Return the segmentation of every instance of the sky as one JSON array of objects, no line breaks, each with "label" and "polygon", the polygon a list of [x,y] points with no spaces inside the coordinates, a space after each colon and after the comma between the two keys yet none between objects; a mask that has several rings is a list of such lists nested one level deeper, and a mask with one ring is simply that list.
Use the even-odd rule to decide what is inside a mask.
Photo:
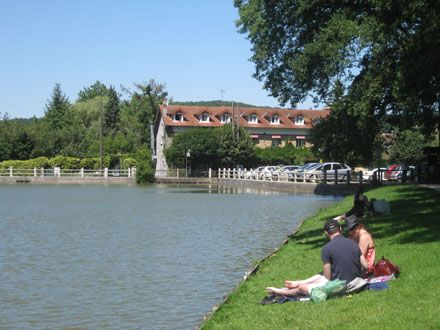
[{"label": "sky", "polygon": [[[71,102],[75,101],[80,90],[93,84],[98,80],[107,85],[114,85],[119,92],[122,86],[133,88],[133,83],[147,82],[151,79],[165,84],[170,97],[177,101],[217,100],[221,98],[220,90],[224,90],[223,99],[243,102],[261,106],[279,106],[277,100],[269,96],[269,92],[262,88],[263,84],[252,77],[255,65],[249,60],[252,56],[251,45],[244,35],[237,32],[235,22],[239,16],[232,0],[128,0],[124,1],[102,0],[76,0],[72,1],[46,0],[6,0],[0,2],[0,114],[8,113],[11,118],[43,117],[46,104],[56,83],[60,83],[63,91]],[[315,107],[311,101],[297,106],[304,108]]]}]

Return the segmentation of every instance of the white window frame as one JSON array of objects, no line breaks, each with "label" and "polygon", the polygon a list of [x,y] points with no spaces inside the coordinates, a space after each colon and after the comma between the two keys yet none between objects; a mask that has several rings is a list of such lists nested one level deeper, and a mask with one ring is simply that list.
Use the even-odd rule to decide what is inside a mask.
[{"label": "white window frame", "polygon": [[199,115],[199,121],[205,123],[210,122],[210,120],[209,113],[205,112]]},{"label": "white window frame", "polygon": [[231,115],[229,113],[226,113],[222,114],[220,119],[221,123],[230,123],[231,121]]},{"label": "white window frame", "polygon": [[271,124],[278,125],[280,124],[280,116],[277,114],[275,114],[271,116]]},{"label": "white window frame", "polygon": [[[176,112],[173,116],[173,121],[176,122],[183,122],[183,113],[181,112]],[[180,116],[180,119],[178,119],[178,116]]]},{"label": "white window frame", "polygon": [[299,115],[295,117],[295,124],[298,125],[304,125],[304,117],[301,115]]},{"label": "white window frame", "polygon": [[250,115],[249,115],[248,119],[248,123],[255,124],[259,123],[258,122],[258,116],[256,114],[252,114]]}]

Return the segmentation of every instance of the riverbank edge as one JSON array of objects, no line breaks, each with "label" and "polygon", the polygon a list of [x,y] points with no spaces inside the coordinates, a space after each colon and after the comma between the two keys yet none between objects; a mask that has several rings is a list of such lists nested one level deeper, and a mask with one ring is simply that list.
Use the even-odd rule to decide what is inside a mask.
[{"label": "riverbank edge", "polygon": [[[293,243],[295,244],[300,243],[307,244],[303,241],[299,242],[294,242],[290,240],[293,238],[297,238],[304,234],[303,229],[307,227],[307,230],[316,230],[320,231],[320,228],[315,226],[314,223],[310,224],[309,226],[304,226],[307,222],[317,220],[317,218],[322,218],[323,214],[333,212],[342,208],[346,208],[351,202],[350,198],[345,198],[345,199],[333,205],[319,210],[313,215],[301,221],[297,228],[287,237],[285,241],[281,243],[279,247],[258,262],[256,266],[252,268],[250,272],[246,274],[243,280],[239,282],[236,286],[223,300],[220,304],[214,306],[212,311],[205,314],[203,318],[197,326],[197,329],[203,329],[208,323],[220,308],[224,305],[229,301],[231,296],[239,291],[244,284],[253,276],[257,274],[260,266],[270,258],[276,256],[276,254],[285,248],[287,248],[288,243]],[[385,197],[390,191],[380,189],[382,188],[389,188],[394,189],[399,187],[393,186],[385,187],[381,186],[376,189],[372,189],[373,197]],[[397,190],[391,193],[397,194],[398,198],[394,200],[394,202],[398,201],[401,203],[406,203],[407,206],[408,202],[405,198],[405,193],[401,193]],[[436,206],[439,200],[439,195],[434,193],[428,193],[425,197],[430,196],[435,201],[433,205],[431,203],[431,210],[433,208],[438,210],[438,206]],[[402,188],[407,188],[411,190],[413,186],[417,190],[421,189],[430,190],[433,192],[437,189],[430,189],[426,187],[418,186],[420,187],[409,185]],[[385,217],[384,222],[394,218],[399,215],[392,215],[391,216],[389,212]],[[440,230],[436,230],[437,226],[431,229],[431,234],[434,235],[440,232]],[[419,207],[408,206],[415,211],[419,211]],[[433,304],[426,298],[425,304],[430,306],[430,303]],[[394,230],[398,233],[399,236],[403,233],[396,229]],[[402,210],[395,209],[396,213],[402,212]],[[432,221],[432,216],[425,221]],[[431,271],[437,275],[435,268]],[[428,314],[432,313],[431,311],[427,311]],[[377,242],[385,240],[383,238]],[[329,306],[329,308],[334,308],[333,306]],[[434,214],[438,214],[437,210]],[[393,242],[391,245],[397,244]],[[217,323],[216,329],[219,325]],[[420,191],[416,192],[420,194]],[[287,309],[286,312],[290,312]],[[363,319],[362,322],[366,322]],[[424,302],[423,297],[421,298]],[[383,216],[379,217],[382,218]]]}]

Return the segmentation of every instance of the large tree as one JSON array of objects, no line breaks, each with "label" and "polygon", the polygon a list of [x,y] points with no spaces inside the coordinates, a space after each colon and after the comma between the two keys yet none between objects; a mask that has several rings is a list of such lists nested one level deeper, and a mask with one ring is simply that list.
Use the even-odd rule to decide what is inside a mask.
[{"label": "large tree", "polygon": [[255,77],[264,82],[264,87],[283,104],[290,102],[294,106],[311,94],[317,101],[326,102],[336,80],[341,79],[348,88],[345,97],[354,104],[348,111],[362,113],[373,118],[378,126],[385,120],[402,128],[418,125],[426,135],[431,134],[439,127],[440,71],[440,2],[429,0],[367,0],[363,1],[255,0],[235,0],[235,5],[239,10],[240,18],[237,23],[241,32],[246,34],[252,45],[253,54],[252,59],[256,66]]}]

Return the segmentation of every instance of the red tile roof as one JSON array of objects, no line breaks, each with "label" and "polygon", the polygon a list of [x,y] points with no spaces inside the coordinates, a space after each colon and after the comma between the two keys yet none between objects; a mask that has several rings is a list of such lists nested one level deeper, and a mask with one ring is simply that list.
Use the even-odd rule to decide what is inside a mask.
[{"label": "red tile roof", "polygon": [[[214,127],[223,125],[220,120],[221,115],[228,113],[239,119],[239,125],[243,127],[256,128],[309,128],[313,127],[313,120],[319,118],[323,118],[329,115],[330,109],[326,108],[319,110],[288,109],[274,108],[234,108],[234,112],[231,107],[184,106],[175,105],[162,106],[160,110],[166,126],[187,127],[210,127]],[[210,122],[205,123],[199,121],[198,116],[204,113],[209,113]],[[280,124],[270,124],[270,117],[275,114],[279,114]],[[248,123],[247,117],[252,114],[256,114],[258,118],[258,123]],[[173,120],[173,115],[178,112],[182,113],[184,120],[181,122]],[[299,125],[295,124],[295,117],[300,116],[301,114],[304,118],[304,125]]]}]

